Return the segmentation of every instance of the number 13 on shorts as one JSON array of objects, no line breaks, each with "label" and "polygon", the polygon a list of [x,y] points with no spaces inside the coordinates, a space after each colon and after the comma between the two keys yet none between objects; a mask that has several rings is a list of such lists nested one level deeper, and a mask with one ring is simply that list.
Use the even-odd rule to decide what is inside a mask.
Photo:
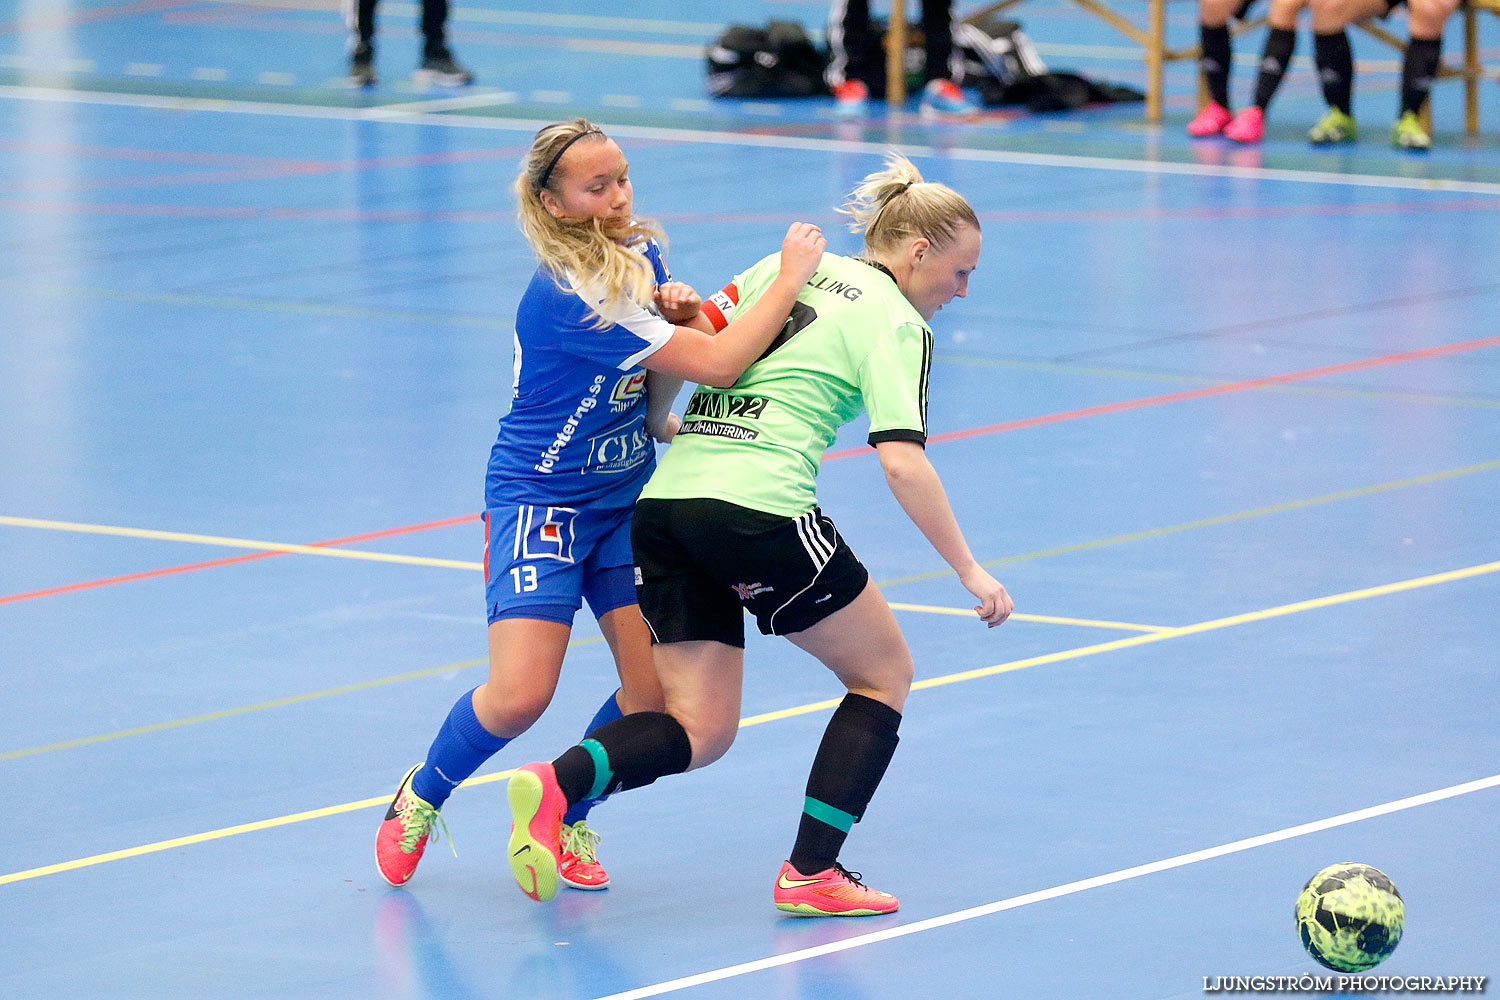
[{"label": "number 13 on shorts", "polygon": [[[529,593],[538,590],[538,569],[535,560],[549,560],[571,565],[575,562],[573,552],[576,537],[575,520],[579,512],[573,508],[550,506],[517,505],[508,512],[513,520],[513,544],[508,570],[515,593]],[[491,547],[499,531],[487,536],[485,559],[487,578],[492,557]]]},{"label": "number 13 on shorts", "polygon": [[[491,623],[503,617],[530,617],[569,623],[584,600],[612,602],[619,596],[607,587],[612,570],[631,567],[630,529],[633,507],[566,507],[542,505],[510,504],[486,509],[485,594]],[[629,599],[634,597],[633,587],[627,585]]]}]

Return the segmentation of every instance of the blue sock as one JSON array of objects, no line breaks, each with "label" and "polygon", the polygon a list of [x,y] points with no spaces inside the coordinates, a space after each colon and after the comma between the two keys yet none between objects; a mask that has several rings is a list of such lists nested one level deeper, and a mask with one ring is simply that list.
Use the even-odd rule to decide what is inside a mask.
[{"label": "blue sock", "polygon": [[425,763],[414,775],[411,786],[414,793],[435,807],[440,807],[455,788],[509,742],[508,738],[496,736],[484,728],[475,715],[472,704],[473,690],[459,698],[442,725],[428,752]]},{"label": "blue sock", "polygon": [[[612,721],[621,718],[623,714],[618,702],[618,690],[605,701],[587,727],[585,735]],[[572,824],[585,819],[592,807],[603,799],[586,799],[576,803],[569,808],[564,817],[564,824]]]}]

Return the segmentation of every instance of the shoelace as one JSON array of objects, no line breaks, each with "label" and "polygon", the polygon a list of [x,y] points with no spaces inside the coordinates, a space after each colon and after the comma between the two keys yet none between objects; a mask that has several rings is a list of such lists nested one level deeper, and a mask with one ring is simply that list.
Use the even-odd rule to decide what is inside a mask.
[{"label": "shoelace", "polygon": [[[415,850],[417,841],[425,834],[429,834],[432,841],[440,840],[439,829],[443,837],[447,837],[451,850],[456,858],[456,849],[439,810],[424,803],[414,795],[408,794],[405,799],[397,808],[397,814],[402,822],[403,835],[400,844],[402,851],[408,854]],[[434,820],[437,825],[434,829]]]},{"label": "shoelace", "polygon": [[835,861],[832,867],[855,885],[864,888],[862,881],[862,873],[856,872],[852,872],[845,868],[839,863]]},{"label": "shoelace", "polygon": [[595,863],[595,850],[601,839],[600,835],[587,826],[585,822],[581,820],[563,828],[562,843],[563,850],[574,855],[583,863]]}]

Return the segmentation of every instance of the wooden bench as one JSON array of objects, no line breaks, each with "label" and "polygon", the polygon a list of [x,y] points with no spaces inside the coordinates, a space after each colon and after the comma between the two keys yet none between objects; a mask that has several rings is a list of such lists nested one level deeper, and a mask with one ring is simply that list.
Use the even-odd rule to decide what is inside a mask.
[{"label": "wooden bench", "polygon": [[[1464,117],[1466,134],[1475,135],[1479,130],[1479,90],[1486,75],[1494,75],[1500,83],[1500,70],[1489,70],[1483,64],[1479,48],[1479,15],[1483,10],[1500,17],[1500,0],[1465,0],[1458,11],[1463,24],[1463,61],[1456,65],[1445,59],[1438,69],[1437,79],[1462,79],[1464,83]],[[1404,54],[1408,40],[1389,30],[1379,19],[1371,19],[1355,25],[1365,32]],[[1431,132],[1431,100],[1422,111],[1424,126]]]},{"label": "wooden bench", "polygon": [[[1197,44],[1175,49],[1165,44],[1165,0],[1147,0],[1147,20],[1143,27],[1102,0],[1070,0],[1086,11],[1112,26],[1141,47],[1146,69],[1146,121],[1159,124],[1163,116],[1163,79],[1165,63],[1199,59],[1200,49]],[[1456,66],[1446,63],[1440,68],[1439,78],[1463,78],[1465,85],[1465,129],[1470,134],[1478,133],[1479,91],[1482,80],[1493,74],[1500,82],[1500,71],[1485,68],[1480,57],[1478,15],[1484,11],[1500,16],[1500,0],[1466,0],[1460,11],[1463,21],[1464,44],[1462,64]],[[887,92],[894,104],[905,100],[904,54],[906,17],[904,0],[891,0],[890,30],[887,36]],[[999,0],[963,18],[971,24],[1024,2],[1025,0]],[[1375,22],[1362,23],[1359,27],[1404,52],[1405,41]],[[1256,26],[1259,22],[1248,22],[1241,30]]]},{"label": "wooden bench", "polygon": [[[1183,60],[1197,60],[1200,51],[1197,45],[1179,49],[1168,48],[1165,40],[1166,0],[1147,0],[1147,19],[1144,27],[1101,0],[1071,0],[1085,11],[1110,25],[1141,47],[1146,69],[1146,117],[1149,122],[1156,123],[1162,121],[1164,68],[1166,63]],[[999,0],[965,17],[965,21],[971,23],[984,20],[1019,4],[1026,0]],[[1038,33],[1031,31],[1030,35],[1035,39]]]},{"label": "wooden bench", "polygon": [[1465,87],[1465,132],[1472,135],[1479,131],[1479,94],[1480,86],[1487,73],[1494,72],[1496,82],[1500,85],[1500,71],[1487,70],[1482,63],[1479,48],[1479,32],[1478,17],[1480,12],[1486,12],[1500,19],[1500,0],[1470,0],[1459,10],[1463,20],[1464,44],[1464,61],[1459,73],[1463,76]]},{"label": "wooden bench", "polygon": [[[1438,69],[1437,79],[1462,79],[1464,83],[1464,117],[1466,134],[1475,135],[1479,130],[1479,91],[1486,74],[1494,74],[1500,83],[1500,70],[1488,70],[1483,64],[1479,48],[1479,12],[1486,11],[1500,17],[1500,0],[1466,0],[1459,9],[1463,25],[1463,62],[1456,66],[1445,59]],[[1355,24],[1364,32],[1404,54],[1408,41],[1387,28],[1380,19],[1374,18]],[[1233,29],[1236,35],[1262,26],[1267,22],[1263,16],[1237,23]],[[1431,132],[1431,103],[1430,99],[1421,116],[1425,127]],[[1200,89],[1200,105],[1206,98]],[[1198,48],[1193,47],[1193,58],[1197,58]]]}]

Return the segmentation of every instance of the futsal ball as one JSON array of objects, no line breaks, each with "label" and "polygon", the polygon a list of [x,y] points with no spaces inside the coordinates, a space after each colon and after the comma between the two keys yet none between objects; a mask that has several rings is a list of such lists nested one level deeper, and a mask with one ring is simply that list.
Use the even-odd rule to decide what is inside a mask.
[{"label": "futsal ball", "polygon": [[1378,869],[1358,863],[1338,863],[1320,870],[1307,883],[1297,899],[1296,916],[1300,938],[1308,953],[1323,966],[1341,972],[1360,972],[1375,967],[1393,952],[1402,937],[1405,916],[1403,900],[1391,880]]}]

